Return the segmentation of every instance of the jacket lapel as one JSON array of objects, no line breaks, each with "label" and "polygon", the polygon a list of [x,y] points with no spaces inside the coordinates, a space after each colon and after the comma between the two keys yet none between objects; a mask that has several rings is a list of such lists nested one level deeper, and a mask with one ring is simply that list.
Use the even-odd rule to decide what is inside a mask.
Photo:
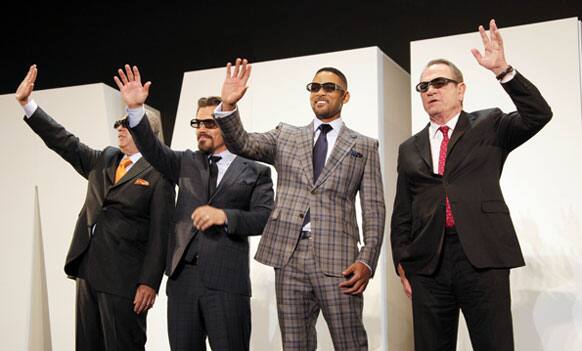
[{"label": "jacket lapel", "polygon": [[313,126],[313,120],[310,124],[300,129],[297,145],[298,149],[297,155],[298,155],[303,170],[307,180],[308,184],[313,185],[313,165],[312,161],[313,155],[313,146],[314,144],[313,139],[314,135]]},{"label": "jacket lapel", "polygon": [[469,119],[466,113],[462,111],[459,117],[459,119],[455,127],[447,148],[447,161],[451,153],[455,146],[465,133],[466,130],[470,128],[470,124]]},{"label": "jacket lapel", "polygon": [[429,167],[431,174],[433,171],[433,165],[431,151],[429,130],[430,122],[422,131],[416,134],[415,139],[415,143],[419,153],[422,159]]},{"label": "jacket lapel", "polygon": [[[146,160],[142,156],[130,169],[128,172],[126,172],[118,182],[112,185],[111,189],[115,188],[126,183],[134,178],[144,171],[149,165]],[[114,168],[114,173],[117,166],[117,164]]]},{"label": "jacket lapel", "polygon": [[234,159],[226,171],[217,187],[215,192],[210,196],[209,201],[210,202],[221,192],[223,188],[229,184],[233,183],[238,177],[241,173],[246,162],[246,161],[237,156]]},{"label": "jacket lapel", "polygon": [[340,130],[333,149],[317,181],[314,185],[314,188],[316,188],[322,184],[339,164],[341,160],[345,157],[354,146],[357,135],[347,128],[344,123]]}]

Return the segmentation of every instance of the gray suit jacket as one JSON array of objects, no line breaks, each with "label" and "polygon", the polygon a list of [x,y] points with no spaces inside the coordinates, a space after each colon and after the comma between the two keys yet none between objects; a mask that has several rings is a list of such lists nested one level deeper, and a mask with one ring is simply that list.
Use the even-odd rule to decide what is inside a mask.
[{"label": "gray suit jacket", "polygon": [[[273,186],[270,174],[270,168],[238,156],[229,167],[211,198],[208,198],[208,185],[209,173],[207,155],[199,151],[173,151],[153,136],[148,120],[145,116],[139,124],[130,130],[138,147],[147,160],[179,188],[174,218],[175,234],[171,236],[166,271],[169,277],[179,273],[178,267],[188,245],[195,236],[199,236],[198,264],[204,283],[208,288],[246,295],[252,294],[249,275],[249,249],[248,236],[261,234],[273,206]],[[200,232],[193,228],[191,216],[196,207],[207,205],[222,209],[226,212],[228,225],[219,227],[215,226]]]},{"label": "gray suit jacket", "polygon": [[[341,272],[357,260],[365,261],[375,271],[382,243],[385,221],[385,209],[377,141],[351,130],[344,125],[340,131],[333,150],[317,182],[313,182],[312,154],[313,150],[313,123],[303,127],[296,127],[281,123],[277,128],[266,133],[247,133],[242,126],[238,111],[217,120],[222,130],[228,149],[237,154],[274,165],[278,173],[276,206],[266,225],[255,259],[261,262],[278,268],[286,265],[294,251],[302,226],[304,214],[310,207],[311,225],[315,247],[315,254],[324,273],[329,275],[341,277]],[[355,196],[359,192],[362,209],[364,245],[358,250],[359,231],[356,219]]]}]

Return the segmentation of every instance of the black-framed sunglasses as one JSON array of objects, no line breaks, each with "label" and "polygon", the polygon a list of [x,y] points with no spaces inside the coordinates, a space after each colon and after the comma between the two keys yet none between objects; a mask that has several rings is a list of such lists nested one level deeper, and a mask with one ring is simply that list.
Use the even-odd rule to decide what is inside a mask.
[{"label": "black-framed sunglasses", "polygon": [[213,129],[219,127],[214,119],[202,119],[204,120],[196,119],[192,119],[190,123],[191,127],[197,129],[201,127],[202,126],[207,129]]},{"label": "black-framed sunglasses", "polygon": [[129,128],[129,123],[127,118],[123,118],[125,119],[121,119],[114,122],[113,128],[116,129],[121,126],[125,128]]},{"label": "black-framed sunglasses", "polygon": [[317,83],[313,82],[308,84],[307,84],[306,88],[309,92],[314,93],[318,92],[322,89],[327,93],[331,93],[337,90],[341,92],[345,91],[346,90],[339,85],[331,82],[321,83]]},{"label": "black-framed sunglasses", "polygon": [[454,83],[456,84],[461,83],[455,80],[443,77],[438,77],[428,81],[421,82],[416,85],[416,91],[422,93],[428,91],[429,87],[432,86],[436,89],[437,89],[441,88],[449,83]]}]

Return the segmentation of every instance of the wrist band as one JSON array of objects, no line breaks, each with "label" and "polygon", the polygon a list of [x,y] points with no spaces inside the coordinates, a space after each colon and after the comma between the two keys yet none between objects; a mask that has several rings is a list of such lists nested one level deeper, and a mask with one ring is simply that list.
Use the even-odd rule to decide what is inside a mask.
[{"label": "wrist band", "polygon": [[511,65],[507,65],[509,66],[503,72],[496,76],[496,79],[500,81],[508,74],[512,72],[513,71],[513,67]]}]

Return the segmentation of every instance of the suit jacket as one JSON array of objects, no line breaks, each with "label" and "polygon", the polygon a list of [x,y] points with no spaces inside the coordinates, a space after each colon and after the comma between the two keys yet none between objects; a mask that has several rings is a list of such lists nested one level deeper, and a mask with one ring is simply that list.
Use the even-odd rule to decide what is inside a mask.
[{"label": "suit jacket", "polygon": [[[205,286],[212,289],[251,296],[251,287],[249,273],[249,249],[248,236],[261,234],[273,206],[273,186],[270,174],[270,168],[237,156],[230,165],[212,196],[208,198],[208,182],[209,176],[208,155],[199,151],[173,151],[152,135],[148,119],[144,116],[139,124],[131,129],[134,139],[145,158],[157,169],[180,188],[174,215],[175,233],[170,242],[169,256],[166,272],[171,277],[179,273],[178,266],[189,244],[194,237],[198,235],[198,264]],[[227,226],[214,226],[205,231],[198,231],[193,226],[191,216],[195,209],[204,205],[208,205],[225,210],[227,218]]]},{"label": "suit jacket", "polygon": [[[293,253],[301,231],[305,213],[309,207],[316,256],[323,272],[328,275],[342,277],[341,272],[357,260],[365,261],[374,272],[380,252],[384,230],[385,210],[377,141],[356,132],[343,125],[338,135],[334,148],[317,181],[313,182],[313,169],[312,160],[314,132],[312,123],[303,127],[295,127],[282,123],[275,129],[266,133],[248,133],[244,130],[237,110],[230,115],[216,119],[220,126],[229,150],[237,154],[274,165],[278,173],[276,206],[268,221],[255,257],[260,262],[278,268],[286,265]],[[359,231],[356,219],[355,198],[359,192],[362,209],[364,245],[358,250]]]},{"label": "suit jacket", "polygon": [[394,264],[401,263],[407,273],[431,274],[436,268],[443,243],[445,222],[445,194],[448,195],[460,241],[468,259],[476,268],[510,268],[524,265],[524,261],[508,209],[503,197],[499,182],[505,162],[509,153],[537,133],[551,119],[552,111],[535,86],[517,72],[515,78],[502,85],[517,107],[517,111],[507,114],[496,108],[469,113],[461,113],[448,146],[445,172],[443,177],[433,173],[433,169],[428,131],[428,126],[401,144],[399,149],[397,189],[391,223],[391,236]]},{"label": "suit jacket", "polygon": [[137,285],[144,284],[158,290],[163,274],[171,214],[173,208],[174,190],[170,182],[165,179],[142,158],[131,167],[118,183],[114,184],[115,171],[124,154],[116,147],[108,147],[101,151],[92,149],[81,142],[38,107],[32,116],[23,120],[40,136],[47,146],[72,165],[79,174],[88,180],[88,186],[85,202],[79,214],[73,237],[66,260],[65,271],[72,278],[79,277],[87,279],[95,290],[126,297],[133,299]]}]

